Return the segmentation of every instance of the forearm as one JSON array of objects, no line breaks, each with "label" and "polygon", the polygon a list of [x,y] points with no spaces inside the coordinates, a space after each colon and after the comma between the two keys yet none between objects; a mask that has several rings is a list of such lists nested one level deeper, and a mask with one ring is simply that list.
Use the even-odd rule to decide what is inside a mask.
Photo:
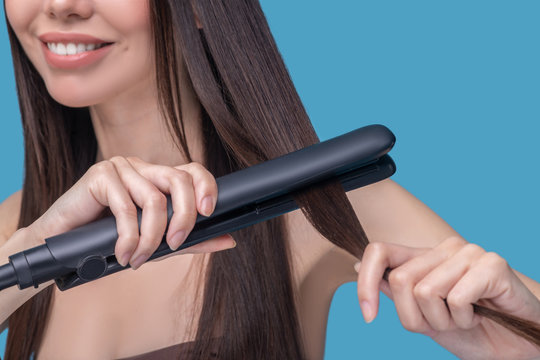
[{"label": "forearm", "polygon": [[[55,282],[52,280],[42,284],[37,288],[31,287],[21,290],[17,286],[13,286],[0,291],[0,330],[3,330],[7,326],[6,322],[10,315],[18,309],[18,308],[35,295]],[[8,257],[11,255],[29,248],[39,245],[40,241],[37,239],[24,228],[14,233],[4,245],[0,249],[0,265],[3,265],[9,262]]]},{"label": "forearm", "polygon": [[348,193],[349,197],[357,215],[367,234],[370,241],[387,242],[407,246],[432,248],[449,237],[459,235],[449,224],[425,204],[391,179],[387,179],[378,183],[358,189]]}]

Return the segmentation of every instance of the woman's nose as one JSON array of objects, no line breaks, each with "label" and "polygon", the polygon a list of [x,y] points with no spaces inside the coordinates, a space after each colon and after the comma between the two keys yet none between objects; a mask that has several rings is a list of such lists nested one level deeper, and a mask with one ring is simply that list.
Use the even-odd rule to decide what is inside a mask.
[{"label": "woman's nose", "polygon": [[82,19],[86,19],[90,17],[93,12],[93,5],[92,0],[47,0],[44,9],[49,17],[61,20]]}]

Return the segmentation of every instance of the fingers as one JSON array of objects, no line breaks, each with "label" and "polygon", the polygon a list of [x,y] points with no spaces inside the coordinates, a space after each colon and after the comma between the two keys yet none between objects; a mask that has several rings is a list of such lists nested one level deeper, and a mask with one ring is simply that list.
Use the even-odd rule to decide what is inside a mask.
[{"label": "fingers", "polygon": [[[429,273],[457,251],[463,245],[464,240],[456,237],[444,241],[434,248],[408,261],[391,272],[389,278],[389,284],[393,294],[397,312],[401,322],[405,329],[413,332],[424,333],[429,333],[441,326],[447,326],[450,322],[450,316],[448,311],[444,302],[444,297],[439,297],[431,291],[433,287],[421,281],[429,274]],[[429,299],[421,303],[419,299]],[[429,312],[423,312],[425,308]]]},{"label": "fingers", "polygon": [[[131,253],[129,262],[132,268],[136,269],[145,262],[158,247],[165,232],[167,222],[166,199],[165,195],[160,191],[148,180],[142,176],[133,168],[128,160],[122,157],[114,157],[109,160],[115,164],[117,170],[120,178],[125,185],[132,199],[142,210],[142,214],[140,228],[140,237],[137,243],[133,242],[123,241],[119,237],[115,251],[121,254],[122,248],[127,248],[126,253]],[[133,223],[137,224],[136,216]],[[124,259],[125,253],[120,258]]]},{"label": "fingers", "polygon": [[126,188],[119,175],[113,162],[105,161],[95,165],[93,171],[99,173],[91,178],[95,181],[90,186],[90,191],[98,202],[104,207],[108,206],[115,217],[117,226],[118,238],[115,248],[115,252],[118,262],[124,266],[128,263],[132,253],[135,249],[139,240],[139,233],[136,208],[130,194]]},{"label": "fingers", "polygon": [[358,275],[357,284],[358,282],[358,296],[364,317],[367,322],[371,322],[377,314],[379,301],[379,284],[386,268],[394,268],[402,264],[417,255],[426,250],[406,247],[385,243],[374,242],[369,244],[365,249]]},{"label": "fingers", "polygon": [[[364,316],[369,323],[375,317],[378,305],[378,294],[379,290],[383,291],[393,299],[398,315],[404,327],[410,331],[425,333],[431,333],[435,331],[450,330],[457,327],[445,301],[458,281],[463,278],[469,268],[469,264],[483,252],[480,247],[470,244],[457,236],[446,240],[433,249],[417,249],[384,243],[371,243],[366,248],[362,261],[358,267],[358,294]],[[473,326],[476,319],[472,320],[472,304],[468,301],[467,316],[468,326]],[[383,272],[387,267],[394,268],[390,273],[388,282],[381,281]]]},{"label": "fingers", "polygon": [[186,177],[191,180],[194,191],[195,200],[194,204],[197,210],[201,215],[208,216],[213,212],[216,204],[218,191],[216,181],[213,175],[202,165],[196,162],[189,163],[171,168],[169,167],[156,165],[151,168],[145,166],[142,160],[135,158],[128,158],[134,167],[144,176],[151,180],[157,185],[165,189],[169,185],[162,180],[164,175],[168,177],[175,175],[171,170],[176,169],[176,173]]},{"label": "fingers", "polygon": [[213,212],[217,199],[217,184],[212,174],[201,165],[196,163],[192,163],[173,168],[169,167],[156,165],[151,167],[145,166],[145,163],[138,159],[129,158],[136,169],[144,176],[150,180],[162,191],[171,194],[173,213],[167,233],[167,241],[173,250],[177,249],[184,241],[193,228],[196,221],[197,211],[203,215],[208,216]]},{"label": "fingers", "polygon": [[[414,289],[414,294],[422,312],[433,329],[439,331],[456,329],[457,326],[452,317],[445,301],[450,291],[469,269],[471,264],[480,255],[486,252],[476,244],[466,244],[459,250],[450,257],[435,268],[420,281],[416,285]],[[472,303],[469,303],[471,318],[472,321]]]},{"label": "fingers", "polygon": [[[149,164],[135,157],[113,157],[110,161],[115,164],[118,173],[134,202],[142,208],[140,239],[135,249],[131,249],[130,263],[133,269],[136,269],[144,263],[158,247],[162,239],[167,226],[167,214],[165,193],[171,194],[173,213],[167,232],[166,241],[173,250],[177,249],[184,241],[195,225],[198,212],[205,215],[209,215],[213,212],[217,198],[217,185],[211,173],[198,163],[192,163],[176,167]],[[121,251],[130,252],[130,247],[120,240],[116,249],[120,255]],[[125,255],[119,257],[124,260]]]},{"label": "fingers", "polygon": [[509,293],[510,286],[503,282],[508,278],[508,274],[513,275],[511,270],[506,261],[497,254],[480,249],[476,262],[471,266],[470,270],[461,277],[448,293],[447,302],[453,318],[458,327],[464,329],[469,329],[477,325],[482,318],[474,312],[472,304],[483,298],[493,299],[503,294]]},{"label": "fingers", "polygon": [[214,210],[216,204],[218,191],[217,184],[213,175],[204,167],[201,164],[194,162],[188,164],[176,167],[177,169],[187,171],[192,175],[194,188],[195,188],[195,197],[198,210],[202,215],[209,216]]},{"label": "fingers", "polygon": [[[116,156],[95,164],[41,216],[28,227],[35,236],[42,239],[67,231],[96,219],[108,206],[116,220],[118,238],[115,247],[115,255],[119,264],[126,266],[129,262],[135,270],[153,254],[161,242],[166,231],[166,240],[171,249],[176,250],[184,241],[195,225],[198,213],[207,217],[214,211],[217,200],[217,183],[212,174],[200,164],[195,162],[175,167],[151,164],[135,157],[127,157]],[[234,242],[228,235],[191,248],[186,252],[201,251],[213,252],[224,248],[230,248]],[[167,192],[171,197],[173,214],[167,229]],[[137,206],[142,209],[140,227],[138,220]]]},{"label": "fingers", "polygon": [[[518,312],[524,307],[525,300],[520,300],[516,293],[520,287],[515,285],[517,278],[505,260],[495,253],[489,253],[477,245],[471,244],[459,237],[451,237],[432,249],[417,249],[385,243],[370,243],[364,253],[362,261],[354,266],[358,273],[358,294],[364,316],[368,322],[374,318],[377,310],[379,290],[385,292],[394,301],[398,315],[404,327],[410,331],[422,333],[432,336],[439,332],[460,329],[472,329],[480,323],[481,317],[474,313],[473,304],[483,299],[489,299],[492,304],[497,304],[503,311]],[[388,282],[381,280],[386,267],[394,268],[390,273]]]}]

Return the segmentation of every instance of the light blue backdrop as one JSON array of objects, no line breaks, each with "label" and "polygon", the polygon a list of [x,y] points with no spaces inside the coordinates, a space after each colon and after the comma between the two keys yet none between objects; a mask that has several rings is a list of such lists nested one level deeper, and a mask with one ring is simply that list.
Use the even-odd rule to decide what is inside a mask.
[{"label": "light blue backdrop", "polygon": [[[536,1],[458,1],[367,1],[263,0],[262,5],[290,72],[318,133],[323,140],[371,123],[383,123],[396,134],[397,144],[391,152],[398,169],[394,179],[430,207],[467,239],[504,256],[511,266],[535,279],[540,279],[540,270],[537,266],[540,242],[537,228],[540,202],[537,137],[540,126],[540,55],[538,44],[540,3]],[[456,359],[451,354],[426,337],[408,332],[402,328],[391,301],[383,296],[379,317],[370,325],[364,323],[357,303],[355,283],[341,286],[334,299],[329,317],[326,359],[380,358]],[[0,162],[2,169],[0,201],[21,187],[23,162],[22,136],[6,32],[0,32],[0,63],[2,67],[0,139]]]}]

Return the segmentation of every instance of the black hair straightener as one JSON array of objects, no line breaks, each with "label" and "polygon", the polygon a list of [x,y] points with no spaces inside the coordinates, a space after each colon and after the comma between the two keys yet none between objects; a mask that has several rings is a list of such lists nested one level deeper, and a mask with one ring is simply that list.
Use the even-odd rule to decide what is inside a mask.
[{"label": "black hair straightener", "polygon": [[[391,131],[382,125],[370,125],[256,165],[217,178],[218,196],[214,213],[208,217],[198,215],[195,225],[183,244],[174,251],[169,248],[164,236],[160,245],[148,260],[165,256],[203,241],[267,220],[299,208],[293,198],[294,192],[330,180],[339,180],[346,192],[387,178],[395,173],[395,164],[387,153],[394,146],[395,138]],[[116,260],[114,249],[118,237],[114,215],[46,239],[44,244],[9,256],[9,263],[0,266],[0,290],[15,285],[22,289],[43,283],[53,279],[60,290],[65,290],[128,268],[129,264],[123,268]],[[168,222],[172,216],[171,200],[168,195]],[[142,211],[138,208],[139,227]]]}]

